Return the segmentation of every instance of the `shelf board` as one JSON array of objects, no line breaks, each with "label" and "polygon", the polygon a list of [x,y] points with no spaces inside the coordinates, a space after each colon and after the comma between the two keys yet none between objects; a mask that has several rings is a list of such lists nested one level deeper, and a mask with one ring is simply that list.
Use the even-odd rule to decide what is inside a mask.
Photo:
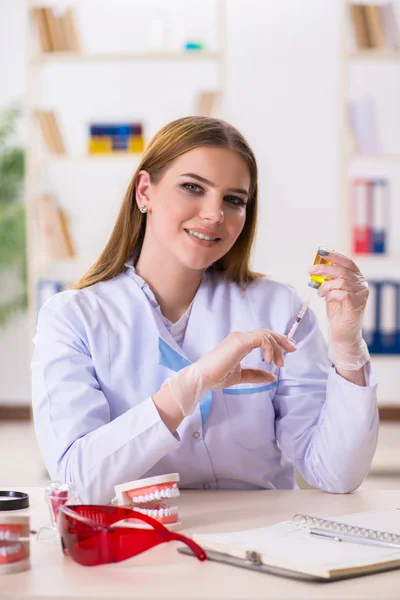
[{"label": "shelf board", "polygon": [[47,154],[39,159],[36,159],[36,162],[54,161],[70,163],[78,163],[80,164],[88,162],[116,162],[120,161],[123,162],[138,163],[141,159],[143,155],[142,154],[128,153],[123,152],[119,153],[116,152],[112,154],[89,154],[83,155],[55,154]]},{"label": "shelf board", "polygon": [[371,62],[400,62],[400,50],[376,50],[373,49],[369,50],[365,50],[353,52],[347,55],[348,60],[354,62]]},{"label": "shelf board", "polygon": [[386,153],[376,154],[370,154],[354,153],[349,155],[350,160],[370,161],[389,162],[400,161],[400,153],[396,153],[390,154],[391,153],[384,154]]},{"label": "shelf board", "polygon": [[88,53],[66,52],[54,52],[42,53],[31,58],[30,63],[35,64],[74,62],[129,61],[162,61],[166,60],[177,61],[188,61],[217,60],[221,59],[223,53],[217,52],[195,51],[187,51],[185,52],[157,52],[135,53]]}]

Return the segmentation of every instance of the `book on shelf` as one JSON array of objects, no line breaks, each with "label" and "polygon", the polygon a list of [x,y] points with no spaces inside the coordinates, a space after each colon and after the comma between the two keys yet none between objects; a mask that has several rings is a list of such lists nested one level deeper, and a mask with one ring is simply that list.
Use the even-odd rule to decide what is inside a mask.
[{"label": "book on shelf", "polygon": [[392,3],[387,3],[379,6],[382,23],[383,30],[387,48],[390,50],[400,50],[400,31],[399,24],[396,12],[394,7]]},{"label": "book on shelf", "polygon": [[366,21],[365,7],[362,5],[351,4],[350,7],[351,15],[353,23],[356,39],[358,49],[364,50],[369,48],[369,39]]},{"label": "book on shelf", "polygon": [[379,8],[377,5],[368,4],[364,6],[368,36],[370,48],[381,50],[385,49],[385,42],[380,13]]},{"label": "book on shelf", "polygon": [[47,148],[51,153],[58,154],[64,154],[66,153],[62,135],[58,123],[55,113],[53,111],[37,110],[36,109],[35,114],[38,120],[42,135]]},{"label": "book on shelf", "polygon": [[348,105],[349,109],[349,121],[357,146],[359,152],[366,154],[379,154],[381,151],[381,146],[378,128],[375,102],[371,96],[365,96],[358,99],[351,100]]},{"label": "book on shelf", "polygon": [[[327,519],[297,515],[291,520],[260,528],[226,533],[194,533],[192,538],[206,550],[208,559],[258,571],[309,580],[330,581],[383,571],[400,567],[400,509],[383,509]],[[184,554],[192,554],[186,547],[178,550]]]},{"label": "book on shelf", "polygon": [[39,47],[42,52],[80,52],[80,47],[74,12],[72,8],[68,8],[63,12],[55,11],[52,7],[36,7],[32,8],[32,13],[38,34]]},{"label": "book on shelf", "polygon": [[37,209],[39,230],[44,248],[49,257],[56,259],[64,259],[73,258],[75,254],[69,230],[67,215],[58,205],[54,197],[48,194],[40,194],[37,199]]},{"label": "book on shelf", "polygon": [[392,2],[380,4],[350,4],[350,10],[351,18],[355,35],[356,45],[359,50],[368,50],[373,49],[381,51],[387,49],[393,50],[400,49],[400,34],[396,11]]},{"label": "book on shelf", "polygon": [[203,91],[198,94],[196,99],[195,108],[195,114],[202,116],[210,117],[214,115],[217,105],[220,101],[221,95],[219,92],[213,91]]},{"label": "book on shelf", "polygon": [[33,18],[35,22],[38,35],[39,47],[42,52],[51,52],[52,48],[49,30],[47,20],[44,9],[37,7],[33,7],[32,12]]},{"label": "book on shelf", "polygon": [[72,8],[67,8],[62,18],[62,22],[64,31],[64,35],[67,48],[68,51],[79,52],[81,51],[76,23],[75,16],[74,12]]}]

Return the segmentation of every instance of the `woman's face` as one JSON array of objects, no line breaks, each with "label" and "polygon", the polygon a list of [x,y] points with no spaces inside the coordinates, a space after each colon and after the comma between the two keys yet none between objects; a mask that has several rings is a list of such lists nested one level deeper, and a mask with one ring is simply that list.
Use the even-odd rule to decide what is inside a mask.
[{"label": "woman's face", "polygon": [[140,173],[137,182],[137,203],[147,205],[146,244],[156,253],[160,251],[170,253],[184,266],[197,270],[204,269],[225,255],[235,243],[243,228],[246,216],[246,204],[249,198],[250,174],[245,160],[237,153],[231,150],[217,147],[199,147],[184,154],[173,161],[157,183],[151,183],[148,173],[144,171]]}]

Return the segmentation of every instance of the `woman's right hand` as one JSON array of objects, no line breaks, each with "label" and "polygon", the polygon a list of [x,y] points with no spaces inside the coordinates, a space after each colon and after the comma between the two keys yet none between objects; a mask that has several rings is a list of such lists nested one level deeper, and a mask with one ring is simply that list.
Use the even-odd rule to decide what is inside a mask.
[{"label": "woman's right hand", "polygon": [[252,331],[240,332],[232,332],[214,349],[193,364],[181,370],[174,378],[167,380],[171,394],[179,405],[184,416],[192,414],[199,400],[210,391],[224,388],[241,383],[263,383],[275,381],[276,376],[264,369],[255,369],[241,366],[241,361],[253,350],[258,347],[262,348],[266,363],[274,362],[278,366],[283,366],[283,351],[292,352],[297,348],[287,337],[267,329],[257,329]]}]

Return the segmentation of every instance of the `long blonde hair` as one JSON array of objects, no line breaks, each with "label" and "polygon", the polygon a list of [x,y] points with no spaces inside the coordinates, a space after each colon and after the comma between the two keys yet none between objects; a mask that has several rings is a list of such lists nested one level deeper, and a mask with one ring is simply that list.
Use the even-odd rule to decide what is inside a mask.
[{"label": "long blonde hair", "polygon": [[109,240],[97,261],[94,264],[73,288],[81,289],[99,282],[111,279],[123,272],[125,263],[132,255],[134,251],[139,255],[143,242],[147,216],[139,211],[136,200],[136,181],[139,172],[143,170],[149,172],[151,182],[157,182],[173,160],[193,149],[205,146],[221,147],[233,150],[242,156],[248,165],[250,176],[250,191],[246,211],[246,220],[242,231],[232,248],[209,268],[224,273],[226,278],[243,287],[260,275],[250,270],[250,261],[252,244],[255,236],[257,215],[258,185],[257,163],[253,153],[244,137],[231,125],[219,119],[197,116],[178,119],[169,123],[156,133],[147,146],[140,163],[129,185]]}]

